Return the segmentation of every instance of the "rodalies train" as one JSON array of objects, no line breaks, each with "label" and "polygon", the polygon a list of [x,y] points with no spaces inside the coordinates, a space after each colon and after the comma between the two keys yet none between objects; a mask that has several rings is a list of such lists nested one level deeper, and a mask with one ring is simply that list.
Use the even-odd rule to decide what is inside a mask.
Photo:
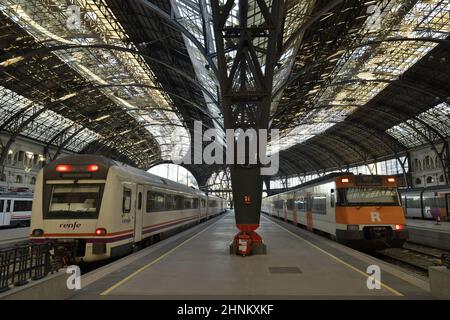
[{"label": "rodalies train", "polygon": [[400,203],[395,177],[374,175],[354,175],[350,173],[334,173],[306,183],[290,191],[264,198],[262,202],[262,211],[270,215],[282,218],[295,224],[302,225],[311,231],[315,230],[327,234],[339,242],[358,249],[379,250],[391,247],[402,247],[408,236],[408,232],[405,227],[406,222],[404,210]]},{"label": "rodalies train", "polygon": [[78,155],[59,158],[43,168],[37,176],[32,212],[30,240],[34,242],[53,241],[59,254],[77,262],[91,262],[124,255],[132,251],[137,245],[152,243],[162,235],[172,233],[176,230],[188,226],[217,215],[225,211],[227,202],[220,198],[206,195],[199,190],[162,178],[132,167],[100,156],[88,155]]}]

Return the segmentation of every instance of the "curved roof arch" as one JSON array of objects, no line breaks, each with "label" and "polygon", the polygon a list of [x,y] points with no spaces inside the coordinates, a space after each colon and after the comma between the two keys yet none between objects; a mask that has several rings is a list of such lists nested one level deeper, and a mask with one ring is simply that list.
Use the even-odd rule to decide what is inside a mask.
[{"label": "curved roof arch", "polygon": [[[74,29],[67,22],[71,15],[64,0],[0,0],[0,130],[13,136],[24,135],[69,151],[83,153],[101,153],[144,169],[169,161],[175,147],[185,152],[194,147],[195,121],[202,121],[202,132],[213,127],[223,135],[223,111],[218,97],[216,60],[210,1],[164,0],[76,0],[72,2],[80,8],[80,26]],[[286,0],[283,33],[280,39],[283,49],[278,53],[271,112],[271,127],[280,130],[280,176],[302,173],[316,173],[326,169],[340,169],[359,164],[405,155],[409,149],[425,144],[438,145],[449,138],[450,98],[450,21],[448,0],[383,0],[366,2],[354,0],[314,0],[302,1]],[[224,169],[223,165],[207,165],[184,164],[195,176],[200,186],[206,186],[211,175]],[[257,12],[254,0],[248,0],[248,18],[255,26],[262,21],[263,12]],[[230,25],[239,17],[239,6],[232,4]],[[257,57],[264,63],[264,52],[260,50]]]}]

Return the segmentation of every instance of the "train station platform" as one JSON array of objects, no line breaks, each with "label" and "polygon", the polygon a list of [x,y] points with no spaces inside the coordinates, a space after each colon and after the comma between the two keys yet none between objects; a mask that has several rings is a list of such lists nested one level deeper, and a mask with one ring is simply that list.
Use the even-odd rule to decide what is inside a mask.
[{"label": "train station platform", "polygon": [[28,241],[29,233],[29,227],[22,227],[20,228],[0,228],[0,249],[3,248],[10,247],[16,244],[22,243],[26,243]]},{"label": "train station platform", "polygon": [[[152,246],[87,274],[82,277],[82,288],[72,299],[311,299],[334,299],[338,298],[373,299],[389,299],[394,298],[422,299],[430,298],[428,281],[404,272],[379,260],[289,224],[262,216],[259,232],[267,245],[268,254],[243,257],[229,254],[228,245],[236,231],[233,213],[231,212],[220,217],[164,240]],[[380,289],[369,289],[367,285],[368,275],[366,271],[371,264],[381,267],[381,278]]]},{"label": "train station platform", "polygon": [[450,221],[442,221],[438,224],[433,220],[407,219],[407,225],[409,232],[409,241],[415,243],[432,247],[444,250],[450,251]]}]

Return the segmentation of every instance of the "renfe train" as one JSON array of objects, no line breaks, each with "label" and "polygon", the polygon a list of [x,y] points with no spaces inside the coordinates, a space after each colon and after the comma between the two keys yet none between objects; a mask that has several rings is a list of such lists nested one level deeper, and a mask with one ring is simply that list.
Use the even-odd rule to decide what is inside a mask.
[{"label": "renfe train", "polygon": [[196,189],[162,178],[132,167],[100,156],[88,155],[75,155],[57,159],[42,169],[37,177],[32,212],[30,240],[34,242],[52,241],[57,249],[55,253],[75,262],[91,262],[124,255],[132,251],[137,245],[153,243],[160,237],[224,212],[226,208],[226,201],[218,197],[208,196]]},{"label": "renfe train", "polygon": [[25,192],[2,192],[0,195],[0,227],[6,227],[13,226],[24,227],[30,224],[33,194]]},{"label": "renfe train", "polygon": [[408,232],[405,227],[405,215],[399,199],[395,177],[372,175],[354,175],[350,173],[333,173],[303,184],[291,191],[264,198],[262,202],[262,212],[278,217],[296,224],[306,226],[309,231],[315,230],[329,235],[339,242],[358,249],[379,250],[391,247],[402,247],[408,236]]}]

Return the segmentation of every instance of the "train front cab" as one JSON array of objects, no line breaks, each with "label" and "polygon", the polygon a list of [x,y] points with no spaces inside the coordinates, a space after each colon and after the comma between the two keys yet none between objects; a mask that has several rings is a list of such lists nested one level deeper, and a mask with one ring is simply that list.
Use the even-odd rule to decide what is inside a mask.
[{"label": "train front cab", "polygon": [[[107,176],[111,165],[106,159],[85,156],[75,160],[71,157],[62,158],[48,165],[38,173],[33,205],[30,240],[34,242],[51,242],[55,244],[56,251],[55,255],[68,257],[68,259],[90,261],[100,260],[110,257],[111,238],[125,235],[120,232],[115,235],[113,225],[104,223],[100,214],[102,201],[104,201]],[[123,199],[116,199],[118,205]],[[126,234],[131,235],[131,231]]]},{"label": "train front cab", "polygon": [[358,249],[379,250],[391,247],[402,247],[408,236],[405,217],[404,210],[400,203],[395,178],[386,176],[352,175],[350,176],[344,176],[336,178],[336,204],[335,208],[336,226],[336,241]]}]

